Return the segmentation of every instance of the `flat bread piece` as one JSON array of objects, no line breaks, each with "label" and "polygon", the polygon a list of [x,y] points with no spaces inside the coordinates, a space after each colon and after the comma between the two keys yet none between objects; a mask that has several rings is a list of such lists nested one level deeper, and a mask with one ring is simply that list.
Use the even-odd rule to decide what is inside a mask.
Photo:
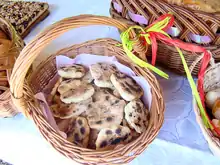
[{"label": "flat bread piece", "polygon": [[146,110],[143,104],[140,100],[136,101],[137,100],[129,102],[127,105],[126,105],[124,110],[125,114],[125,118],[128,123],[130,126],[132,128],[136,130],[136,132],[141,133],[145,131],[146,130],[146,126],[147,118],[148,113],[145,112]]},{"label": "flat bread piece", "polygon": [[62,81],[58,87],[58,89],[57,89],[60,94],[62,94],[72,89],[76,89],[77,88],[82,84],[81,80],[75,79],[67,79],[69,80]]},{"label": "flat bread piece", "polygon": [[117,69],[115,65],[106,63],[96,63],[98,64],[94,64],[90,66],[90,71],[92,76],[95,80],[94,81],[95,85],[99,86],[97,87],[108,88],[113,88],[112,81],[111,83],[110,78],[111,74],[117,71]]},{"label": "flat bread piece", "polygon": [[101,130],[99,129],[106,128],[107,128],[113,125],[120,125],[121,122],[123,118],[123,113],[126,102],[123,100],[119,99],[111,94],[106,90],[102,89],[98,90],[97,89],[95,93],[93,96],[93,104],[90,105],[88,110],[87,111],[87,119],[91,128]]},{"label": "flat bread piece", "polygon": [[92,98],[90,98],[88,99],[78,103],[66,104],[63,103],[59,104],[60,103],[56,104],[50,106],[52,112],[55,117],[63,119],[67,119],[69,118],[76,117],[87,111],[88,108],[92,102]]},{"label": "flat bread piece", "polygon": [[73,117],[71,124],[69,125],[69,129],[67,133],[67,140],[77,145],[82,147],[87,148],[89,139],[90,131],[90,129],[86,119],[82,117],[77,117],[75,120]]},{"label": "flat bread piece", "polygon": [[117,73],[113,73],[110,78],[112,83],[123,99],[127,101],[131,101],[137,99],[138,99],[143,95],[143,91],[141,87],[137,84],[137,82],[130,77],[122,73],[118,72]]},{"label": "flat bread piece", "polygon": [[130,134],[130,129],[128,127],[118,126],[114,126],[110,128],[104,128],[99,132],[98,137],[96,141],[96,149],[99,150],[108,150],[113,149],[117,146],[115,145],[123,144],[127,144],[131,137]]},{"label": "flat bread piece", "polygon": [[73,78],[73,79],[77,78],[81,78],[85,75],[86,71],[84,67],[82,65],[76,64],[72,64],[74,65],[64,67],[60,67],[58,70],[58,74],[62,77],[67,79],[71,78],[69,79]]},{"label": "flat bread piece", "polygon": [[60,100],[61,98],[61,101],[67,104],[74,103],[78,103],[88,99],[92,97],[95,91],[93,86],[91,84],[84,83],[80,84],[77,88],[71,88],[71,89],[67,91],[62,94],[61,95]]}]

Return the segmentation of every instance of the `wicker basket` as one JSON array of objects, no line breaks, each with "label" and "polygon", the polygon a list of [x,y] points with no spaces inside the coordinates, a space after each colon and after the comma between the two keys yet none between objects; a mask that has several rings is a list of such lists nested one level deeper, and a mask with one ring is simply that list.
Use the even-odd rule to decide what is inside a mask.
[{"label": "wicker basket", "polygon": [[[149,144],[153,141],[162,125],[164,118],[164,101],[161,93],[161,89],[156,78],[154,76],[148,69],[144,69],[132,63],[121,47],[117,46],[120,43],[111,39],[100,39],[87,42],[82,44],[76,45],[63,49],[51,56],[45,61],[38,66],[38,68],[27,77],[26,76],[28,69],[39,54],[50,42],[65,32],[71,29],[91,25],[104,25],[115,26],[122,31],[128,28],[126,25],[118,21],[107,17],[87,15],[78,16],[64,19],[51,26],[40,34],[24,48],[17,60],[14,67],[10,82],[11,91],[13,96],[13,101],[17,108],[25,114],[32,118],[42,134],[51,145],[58,151],[67,157],[79,163],[84,164],[120,164],[127,163],[131,161],[145,150]],[[117,149],[106,151],[99,151],[78,147],[69,142],[62,137],[50,126],[41,110],[39,103],[34,97],[35,94],[41,91],[48,84],[51,79],[57,72],[55,60],[56,55],[65,55],[73,58],[82,53],[86,53],[104,56],[115,56],[121,63],[130,67],[137,75],[142,76],[147,79],[152,89],[152,105],[150,111],[150,123],[146,131],[136,140],[124,146],[116,148]]]},{"label": "wicker basket", "polygon": [[[169,4],[162,0],[112,0],[110,12],[112,17],[120,21],[131,25],[138,24],[142,26],[147,26],[145,25],[150,24],[163,14],[170,12],[174,13],[175,19],[174,28],[178,29],[180,35],[175,35],[175,37],[187,42],[195,43],[194,37],[190,37],[193,35],[209,37],[210,42],[205,44],[206,49],[211,51],[215,60],[220,60],[220,37],[219,33],[220,23],[220,14],[212,14],[199,11],[195,11],[178,6]],[[158,54],[157,52],[158,62],[179,73],[185,73],[180,57],[175,48],[166,44],[159,43]],[[191,52],[186,52],[185,50],[184,55],[188,65],[190,66],[193,62],[200,54],[196,54]],[[197,75],[199,70],[200,63],[198,63],[192,73],[193,75]],[[152,55],[150,49],[147,54],[148,56]],[[142,21],[137,22],[136,19],[137,18]]]},{"label": "wicker basket", "polygon": [[[193,103],[194,109],[196,115],[196,119],[201,129],[203,134],[209,145],[210,150],[214,153],[213,154],[219,157],[220,157],[220,138],[217,138],[210,129],[206,128],[206,127],[204,124],[200,114],[200,111],[196,103],[195,99],[193,99]],[[220,68],[220,63],[215,63],[213,59],[211,62],[211,65],[206,71],[204,79],[204,91],[207,92],[215,89],[220,88],[220,74],[219,76]],[[197,62],[201,60],[203,58],[199,57],[198,58]],[[191,69],[192,70],[194,66],[192,66]]]},{"label": "wicker basket", "polygon": [[[9,38],[10,38],[13,43],[11,48],[7,55],[3,57],[0,58],[0,64],[1,62],[0,68],[1,72],[2,70],[6,70],[7,76],[0,76],[0,82],[9,79],[10,76],[12,71],[13,65],[17,56],[18,56],[20,52],[24,46],[24,44],[23,40],[19,37],[11,24],[9,23],[4,19],[0,17],[0,29],[6,33]],[[0,96],[0,117],[9,117],[14,116],[17,112],[17,111],[13,105],[10,94],[10,89],[3,86],[0,86],[0,89],[5,91]]]}]

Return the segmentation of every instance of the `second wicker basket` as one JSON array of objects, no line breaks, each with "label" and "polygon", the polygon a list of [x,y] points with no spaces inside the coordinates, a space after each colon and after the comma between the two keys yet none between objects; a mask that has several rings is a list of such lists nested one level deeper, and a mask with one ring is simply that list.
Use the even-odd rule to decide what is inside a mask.
[{"label": "second wicker basket", "polygon": [[[10,40],[12,43],[9,52],[0,57],[0,70],[6,72],[7,75],[1,75],[0,78],[0,82],[2,82],[3,80],[4,83],[8,81],[10,77],[15,60],[24,46],[25,45],[23,41],[17,33],[13,26],[4,19],[0,17],[0,30],[4,32]],[[4,91],[1,95],[0,93],[0,117],[11,117],[18,113],[18,112],[14,106],[11,99],[10,92],[9,88],[5,86],[0,86],[0,88],[3,92]]]},{"label": "second wicker basket", "polygon": [[[112,17],[122,22],[132,25],[136,24],[145,27],[155,21],[160,16],[169,12],[173,13],[175,17],[175,21],[174,26],[169,29],[168,33],[175,38],[177,38],[186,42],[198,44],[205,46],[206,49],[211,51],[215,60],[220,61],[220,36],[218,32],[220,25],[220,17],[218,13],[212,14],[199,11],[195,11],[179,6],[170,4],[162,0],[112,0],[110,11]],[[185,72],[181,60],[178,53],[174,47],[163,43],[159,43],[157,56],[158,58],[158,62],[178,73],[185,74]],[[192,64],[201,54],[194,53],[186,51],[183,51],[185,58],[189,67]],[[200,63],[198,63],[192,73],[193,75],[197,75],[199,70]],[[151,57],[151,52],[149,49],[147,56]]]}]

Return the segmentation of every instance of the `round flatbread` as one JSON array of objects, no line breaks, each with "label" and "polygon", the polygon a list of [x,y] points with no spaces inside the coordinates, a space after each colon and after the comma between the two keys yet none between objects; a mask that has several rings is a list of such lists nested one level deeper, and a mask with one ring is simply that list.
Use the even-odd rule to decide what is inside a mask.
[{"label": "round flatbread", "polygon": [[130,77],[122,73],[116,72],[118,73],[113,73],[110,78],[112,83],[121,96],[121,97],[127,101],[131,101],[137,99],[138,99],[143,95],[143,91],[141,87],[137,84],[135,80],[134,80]]},{"label": "round flatbread", "polygon": [[82,83],[82,81],[81,80],[73,79],[67,79],[69,80],[62,81],[58,87],[58,91],[61,95],[62,94],[72,89],[75,89],[79,87]]},{"label": "round flatbread", "polygon": [[61,101],[67,104],[73,103],[77,103],[88,99],[92,97],[95,91],[93,86],[89,84],[85,84],[83,83],[81,84],[75,88],[75,87],[61,94]]},{"label": "round flatbread", "polygon": [[105,150],[114,149],[116,145],[122,144],[126,144],[130,139],[131,138],[130,133],[130,129],[128,127],[118,126],[113,126],[110,128],[103,128],[99,133],[96,142],[96,149],[99,150]]},{"label": "round flatbread", "polygon": [[87,111],[88,108],[92,102],[92,98],[90,98],[88,99],[78,103],[66,104],[60,103],[62,104],[55,104],[51,106],[50,107],[52,112],[55,117],[63,119],[67,119],[69,118],[76,117]]},{"label": "round flatbread", "polygon": [[85,75],[85,71],[86,72],[84,67],[82,65],[74,64],[73,65],[64,67],[60,67],[58,70],[58,73],[61,77],[69,79],[67,78],[81,78]]},{"label": "round flatbread", "polygon": [[72,121],[70,125],[69,124],[69,129],[67,133],[67,140],[73,143],[82,147],[86,148],[88,145],[90,130],[89,126],[86,119],[82,117],[77,117],[76,119],[72,119]]},{"label": "round flatbread", "polygon": [[136,132],[140,133],[144,132],[145,129],[146,131],[147,115],[146,110],[143,104],[140,100],[136,101],[132,101],[127,104],[124,109],[125,114],[125,118],[130,126],[132,128],[136,130]]},{"label": "round flatbread", "polygon": [[91,128],[100,130],[100,129],[109,127],[113,125],[120,125],[121,122],[123,118],[123,114],[124,108],[126,104],[124,100],[121,100],[117,98],[111,94],[106,90],[101,90],[103,89],[96,91],[94,95],[93,96],[93,104],[91,105],[90,106],[87,112],[87,119]]},{"label": "round flatbread", "polygon": [[97,87],[109,88],[113,88],[113,86],[110,80],[110,78],[111,74],[117,71],[117,69],[115,65],[106,63],[96,63],[98,64],[94,64],[90,66],[90,71],[92,76],[95,80],[94,81],[95,85],[99,86]]}]

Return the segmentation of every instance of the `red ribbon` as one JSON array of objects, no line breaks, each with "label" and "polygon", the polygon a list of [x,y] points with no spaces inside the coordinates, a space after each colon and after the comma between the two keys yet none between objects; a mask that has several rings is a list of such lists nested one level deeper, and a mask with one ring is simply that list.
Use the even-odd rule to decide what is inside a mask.
[{"label": "red ribbon", "polygon": [[[220,129],[216,128],[213,124],[206,112],[205,105],[205,93],[203,88],[203,84],[204,80],[205,72],[209,64],[211,57],[211,56],[208,51],[204,48],[200,46],[194,45],[196,44],[186,43],[177,39],[171,39],[164,35],[164,34],[157,32],[150,32],[152,31],[148,32],[150,40],[151,40],[152,44],[152,65],[155,65],[158,46],[157,43],[157,39],[164,43],[165,44],[172,46],[175,46],[181,49],[192,52],[197,53],[204,53],[204,56],[201,63],[201,67],[198,76],[198,92],[199,92],[202,103],[205,110],[206,116],[207,116],[209,121],[212,125],[215,131],[219,136],[220,134]],[[172,27],[174,23],[174,16],[170,14],[165,14],[160,17],[148,27],[147,28],[147,29],[155,24],[160,21],[168,17],[170,17],[171,18],[169,23],[168,24],[163,30],[165,31]],[[141,37],[141,40],[142,38],[144,44],[148,44],[147,43],[144,37]]]}]

